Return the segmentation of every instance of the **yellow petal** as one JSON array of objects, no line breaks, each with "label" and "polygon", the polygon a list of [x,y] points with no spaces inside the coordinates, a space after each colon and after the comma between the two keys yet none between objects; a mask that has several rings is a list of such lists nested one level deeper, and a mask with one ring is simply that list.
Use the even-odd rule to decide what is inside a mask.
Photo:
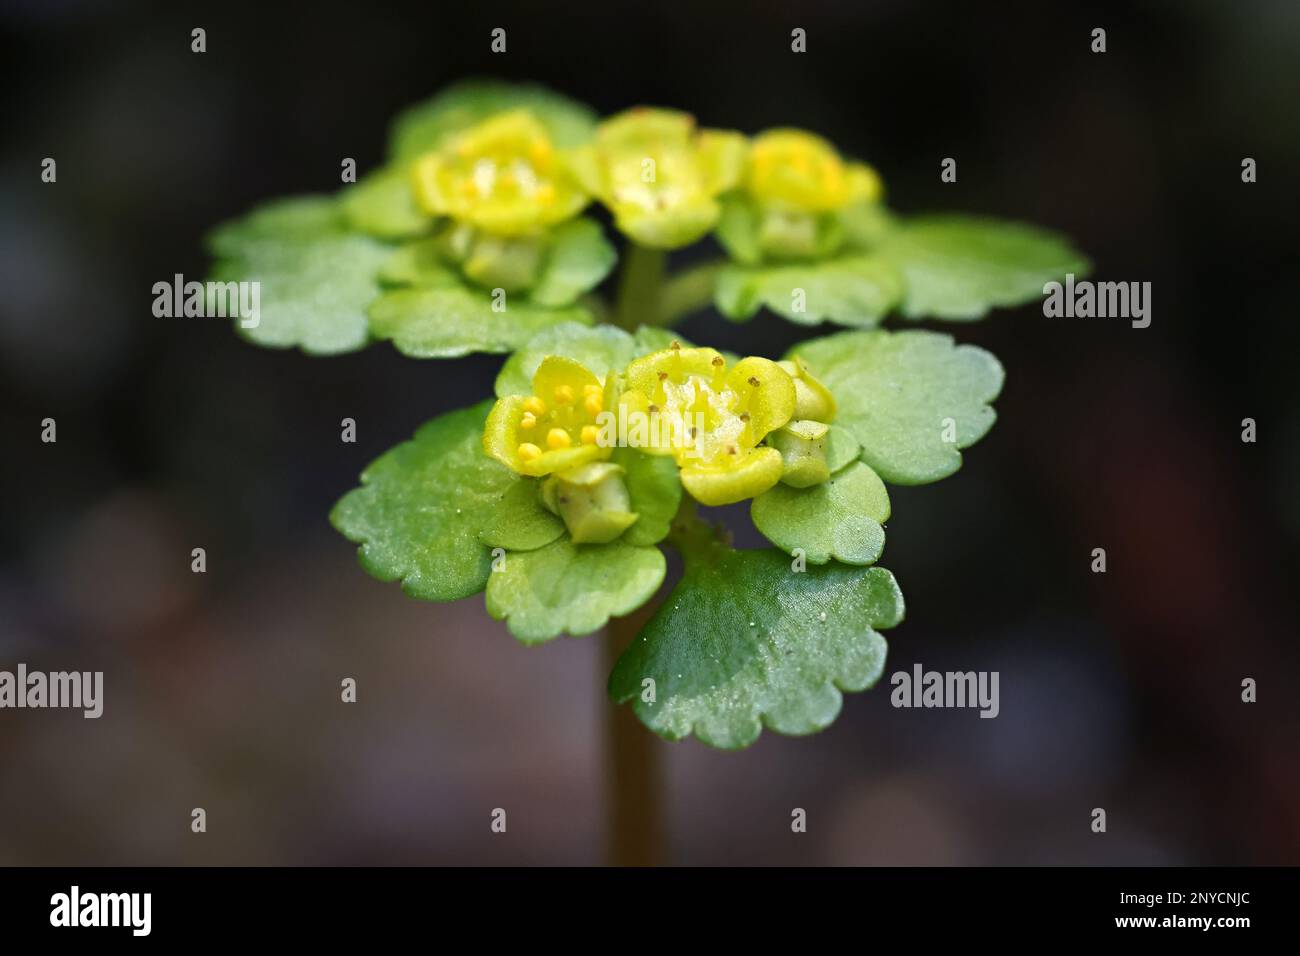
[{"label": "yellow petal", "polygon": [[733,503],[757,496],[772,488],[781,479],[783,462],[780,452],[773,448],[760,447],[739,453],[733,462],[706,466],[691,463],[682,467],[680,475],[683,487],[699,502],[707,506],[718,506]]}]

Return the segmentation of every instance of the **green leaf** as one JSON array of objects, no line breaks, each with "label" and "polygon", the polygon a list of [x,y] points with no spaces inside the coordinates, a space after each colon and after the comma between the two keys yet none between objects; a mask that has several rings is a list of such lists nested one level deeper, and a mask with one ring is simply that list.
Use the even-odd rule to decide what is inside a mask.
[{"label": "green leaf", "polygon": [[950,335],[914,330],[897,333],[878,331],[843,332],[802,343],[794,348],[835,396],[839,406],[836,424],[850,432],[862,447],[861,458],[887,482],[909,485],[936,481],[959,470],[962,460],[960,450],[974,444],[991,428],[996,416],[990,404],[1000,392],[1005,374],[995,356],[971,345],[956,345]]},{"label": "green leaf", "polygon": [[439,251],[439,239],[427,238],[405,243],[394,250],[382,266],[379,276],[382,283],[393,286],[448,287],[464,285],[464,281],[456,269],[445,262]]},{"label": "green leaf", "polygon": [[[684,348],[694,347],[692,343],[673,330],[654,326],[639,326],[633,334],[634,344],[634,358],[665,349],[671,346],[674,341]],[[723,350],[719,350],[729,364],[738,359],[734,354]]]},{"label": "green leaf", "polygon": [[362,486],[349,492],[335,506],[329,519],[345,537],[360,544],[359,558],[368,572],[382,581],[401,580],[403,591],[416,598],[447,602],[482,591],[490,573],[490,551],[479,539],[480,529],[488,526],[503,497],[519,478],[482,451],[482,429],[491,401],[473,407],[445,414],[423,425],[411,440],[394,447],[366,468],[361,477]]},{"label": "green leaf", "polygon": [[832,424],[827,440],[826,451],[827,466],[831,474],[835,474],[860,457],[861,445],[848,430]]},{"label": "green leaf", "polygon": [[571,304],[580,296],[597,285],[612,269],[617,257],[614,247],[606,240],[599,225],[591,219],[579,218],[560,224],[552,231],[548,249],[540,277],[528,294],[530,301],[547,306],[562,306]]},{"label": "green leaf", "polygon": [[654,594],[663,579],[667,564],[659,548],[633,546],[620,541],[596,545],[576,545],[564,537],[538,550],[507,555],[503,570],[491,574],[486,593],[487,609],[494,618],[505,620],[510,631],[524,644],[538,644],[566,633],[577,636],[590,633],[602,627],[611,616],[627,615],[642,605]]},{"label": "green leaf", "polygon": [[622,541],[634,545],[655,545],[667,536],[671,523],[680,503],[682,490],[675,461],[671,457],[645,454],[633,448],[618,447],[609,460],[625,469],[624,479],[628,489],[632,511],[638,514],[638,520],[623,534]]},{"label": "green leaf", "polygon": [[754,204],[744,197],[733,192],[722,197],[720,201],[721,210],[714,236],[732,259],[747,265],[757,265],[763,257],[759,236],[759,213]]},{"label": "green leaf", "polygon": [[751,519],[760,532],[771,542],[790,554],[801,548],[810,564],[823,564],[832,559],[855,565],[871,565],[880,558],[885,542],[883,524],[889,517],[890,505],[885,487],[878,476],[865,464],[856,462],[821,484],[797,489],[781,483],[754,499],[751,505]]},{"label": "green leaf", "polygon": [[1065,238],[1053,232],[1018,223],[962,216],[938,216],[905,221],[885,235],[879,254],[894,265],[903,276],[906,290],[901,311],[908,318],[934,317],[953,320],[981,319],[991,308],[1021,305],[1043,297],[1043,285],[1072,273],[1080,277],[1091,269],[1088,260],[1073,248]]},{"label": "green leaf", "polygon": [[592,137],[598,117],[586,106],[539,85],[509,83],[491,80],[469,80],[454,85],[431,98],[404,110],[394,121],[390,134],[389,153],[394,160],[412,160],[437,147],[449,136],[483,121],[497,113],[515,109],[528,109],[547,130],[556,146],[566,148],[579,145]]},{"label": "green leaf", "polygon": [[299,347],[309,354],[335,354],[360,349],[370,340],[365,308],[380,292],[376,276],[390,248],[372,238],[349,231],[336,201],[322,197],[298,197],[269,203],[238,220],[219,226],[209,238],[209,246],[217,258],[209,276],[216,282],[258,282],[260,299],[256,326],[244,327],[240,318],[235,320],[239,334],[259,345],[275,348]]},{"label": "green leaf", "polygon": [[[874,685],[883,673],[887,645],[877,629],[891,628],[903,619],[903,599],[891,574],[882,568],[858,568],[834,563],[793,572],[788,556],[772,548],[759,551],[727,551],[719,558],[689,564],[682,580],[616,664],[608,688],[615,702],[635,701],[636,714],[652,731],[674,741],[692,734],[710,746],[733,750],[745,747],[757,740],[763,726],[783,734],[809,734],[827,727],[842,709],[841,691],[859,691]],[[655,700],[648,703],[642,696],[645,678],[654,680]]]},{"label": "green leaf", "polygon": [[403,166],[390,166],[375,171],[363,177],[355,184],[344,189],[340,197],[341,206],[348,221],[354,229],[385,239],[393,240],[409,238],[428,232],[435,220],[419,210],[415,203],[409,170]]},{"label": "green leaf", "polygon": [[505,490],[498,503],[486,517],[478,536],[482,543],[492,548],[499,547],[512,551],[529,551],[545,546],[565,534],[565,526],[562,520],[543,506],[540,496],[540,481],[530,478],[519,478]]},{"label": "green leaf", "polygon": [[523,296],[508,297],[504,311],[493,311],[491,292],[458,285],[454,287],[407,288],[386,292],[371,305],[369,312],[371,331],[376,338],[391,340],[401,353],[418,358],[450,358],[477,352],[507,352],[523,346],[541,329],[566,322],[591,323],[591,316],[581,307],[550,309],[530,304]]},{"label": "green leaf", "polygon": [[243,217],[223,223],[213,229],[206,238],[207,247],[217,258],[226,258],[244,254],[249,244],[264,241],[309,243],[347,230],[335,199],[326,196],[304,195],[273,200],[253,209]]},{"label": "green leaf", "polygon": [[560,355],[577,361],[602,380],[611,369],[621,371],[634,357],[666,347],[674,336],[664,330],[641,328],[633,335],[611,325],[590,326],[571,323],[555,324],[539,332],[505,362],[495,383],[495,392],[500,397],[531,394],[532,377],[546,355]]},{"label": "green leaf", "polygon": [[[719,272],[715,293],[715,304],[726,317],[739,321],[751,319],[763,305],[792,322],[812,326],[828,319],[840,324],[859,326],[875,326],[901,298],[903,288],[898,275],[892,266],[875,256],[852,256],[816,262],[777,266],[749,266],[730,264]],[[795,290],[803,290],[803,311],[796,311]]]}]

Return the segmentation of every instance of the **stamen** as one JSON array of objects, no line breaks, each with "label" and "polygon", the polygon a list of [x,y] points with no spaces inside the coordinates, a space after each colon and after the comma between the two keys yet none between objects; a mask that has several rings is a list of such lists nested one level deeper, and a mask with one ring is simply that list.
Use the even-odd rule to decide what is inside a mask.
[{"label": "stamen", "polygon": [[535,396],[531,396],[521,404],[525,412],[529,412],[535,415],[540,415],[544,414],[546,410],[546,406],[543,400],[539,397]]},{"label": "stamen", "polygon": [[525,412],[521,419],[519,427],[522,429],[527,430],[534,428],[536,425],[537,420],[535,416],[532,412]]},{"label": "stamen", "polygon": [[558,428],[552,428],[547,435],[547,445],[552,449],[559,449],[568,448],[571,444],[571,439],[568,433],[562,429]]},{"label": "stamen", "polygon": [[589,445],[593,445],[597,443],[599,433],[599,429],[594,425],[585,425],[581,431],[581,440],[583,444]]},{"label": "stamen", "polygon": [[554,397],[557,404],[562,405],[566,405],[572,403],[574,399],[574,393],[572,387],[568,385],[559,385],[554,390]]},{"label": "stamen", "polygon": [[518,446],[517,452],[520,459],[526,462],[539,458],[542,453],[541,449],[536,445],[531,443],[523,443]]}]

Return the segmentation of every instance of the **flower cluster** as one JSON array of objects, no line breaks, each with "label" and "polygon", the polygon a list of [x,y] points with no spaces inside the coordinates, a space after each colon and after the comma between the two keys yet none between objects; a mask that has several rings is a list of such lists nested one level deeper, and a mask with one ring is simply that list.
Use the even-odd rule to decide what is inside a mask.
[{"label": "flower cluster", "polygon": [[419,214],[436,219],[439,255],[478,286],[524,292],[536,286],[553,251],[556,227],[574,218],[594,199],[609,209],[618,228],[639,245],[672,250],[694,242],[717,228],[722,243],[741,262],[763,257],[783,259],[829,254],[839,245],[839,212],[862,203],[880,199],[880,180],[869,166],[843,161],[830,144],[813,134],[791,129],[770,130],[749,140],[739,132],[698,128],[692,115],[679,111],[639,106],[602,121],[586,142],[569,148],[557,148],[543,123],[526,108],[510,109],[453,132],[410,164],[410,181]]},{"label": "flower cluster", "polygon": [[[537,491],[546,507],[564,520],[575,543],[611,542],[638,519],[624,481],[624,468],[608,461],[617,446],[635,448],[641,454],[671,457],[678,466],[681,485],[700,504],[717,506],[761,496],[780,482],[802,489],[828,480],[827,438],[836,407],[835,399],[802,360],[778,362],[751,356],[729,365],[724,355],[710,348],[688,348],[675,341],[668,348],[635,358],[624,369],[609,372],[603,380],[575,360],[551,354],[539,363],[530,394],[500,397],[486,419],[483,442],[486,453],[522,476],[545,479]],[[657,428],[658,419],[675,423],[673,428]]]}]

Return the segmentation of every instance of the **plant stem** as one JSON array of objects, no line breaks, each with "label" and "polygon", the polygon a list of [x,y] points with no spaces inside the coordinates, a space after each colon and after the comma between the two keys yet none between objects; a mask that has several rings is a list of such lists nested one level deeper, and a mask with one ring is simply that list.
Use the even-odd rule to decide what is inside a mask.
[{"label": "plant stem", "polygon": [[630,242],[625,249],[616,302],[614,308],[614,323],[627,331],[633,331],[640,325],[658,325],[662,307],[663,283],[666,266],[666,256],[664,252]]},{"label": "plant stem", "polygon": [[[653,866],[662,861],[664,840],[662,804],[661,744],[656,736],[639,723],[631,706],[607,706],[606,746],[607,758],[605,762],[607,805],[606,854],[609,864],[619,866]],[[628,617],[612,618],[606,628],[604,644],[607,670],[611,669],[618,658],[635,637],[654,609],[653,601]]]}]

